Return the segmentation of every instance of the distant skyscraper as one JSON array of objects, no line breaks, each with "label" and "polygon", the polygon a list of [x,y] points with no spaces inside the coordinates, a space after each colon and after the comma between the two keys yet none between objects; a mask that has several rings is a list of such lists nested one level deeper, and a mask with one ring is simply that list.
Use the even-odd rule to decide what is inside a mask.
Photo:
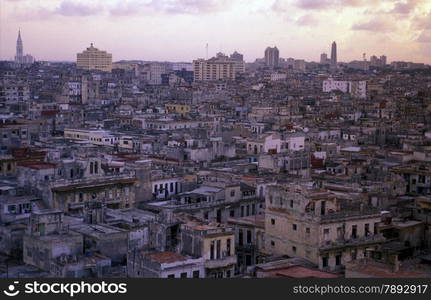
[{"label": "distant skyscraper", "polygon": [[337,46],[335,40],[332,44],[331,51],[331,65],[332,67],[336,67],[337,65]]},{"label": "distant skyscraper", "polygon": [[23,43],[21,37],[20,31],[19,29],[18,36],[16,44],[16,51],[15,62],[19,63],[23,63]]},{"label": "distant skyscraper", "polygon": [[15,62],[21,64],[30,64],[34,62],[34,58],[30,54],[24,55],[22,54],[24,53],[23,48],[23,43],[21,37],[20,31],[19,29],[18,36],[16,45],[16,49]]},{"label": "distant skyscraper", "polygon": [[274,46],[273,48],[269,47],[266,48],[265,53],[265,65],[271,67],[278,67],[279,63],[279,52],[278,48]]},{"label": "distant skyscraper", "polygon": [[322,53],[320,56],[320,63],[323,64],[327,64],[328,62],[328,57],[326,53]]},{"label": "distant skyscraper", "polygon": [[94,47],[92,43],[89,47],[81,53],[77,53],[77,67],[86,70],[98,70],[102,71],[111,72],[112,68],[112,54],[105,52],[107,51],[102,51]]},{"label": "distant skyscraper", "polygon": [[232,59],[239,61],[243,61],[243,54],[241,54],[236,51],[233,51],[235,52],[231,54],[230,57]]},{"label": "distant skyscraper", "polygon": [[241,54],[236,51],[230,55],[230,59],[234,61],[235,62],[234,69],[236,74],[244,73],[245,71],[245,63],[243,59],[243,54]]},{"label": "distant skyscraper", "polygon": [[383,56],[380,56],[381,65],[384,66],[386,66],[387,62],[387,57],[385,55],[381,55]]}]

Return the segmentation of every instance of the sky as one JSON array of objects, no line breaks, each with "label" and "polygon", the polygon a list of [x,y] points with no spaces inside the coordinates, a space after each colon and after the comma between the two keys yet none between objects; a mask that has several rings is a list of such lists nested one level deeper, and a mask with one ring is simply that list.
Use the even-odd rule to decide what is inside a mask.
[{"label": "sky", "polygon": [[280,57],[318,61],[322,52],[329,54],[332,41],[337,41],[339,61],[361,60],[364,52],[368,58],[372,55],[386,55],[389,61],[404,60],[431,64],[431,0],[0,0],[0,59],[14,59],[18,29],[20,28],[24,46],[24,54],[30,53],[38,60],[63,61],[76,61],[76,53],[83,51],[92,43],[98,48],[112,53],[114,61],[125,59],[134,59],[154,61],[191,61],[197,58],[205,58],[207,42],[210,57],[221,51],[227,54],[237,51],[244,54],[244,58],[248,63],[262,57],[266,46],[277,46],[280,51]]}]

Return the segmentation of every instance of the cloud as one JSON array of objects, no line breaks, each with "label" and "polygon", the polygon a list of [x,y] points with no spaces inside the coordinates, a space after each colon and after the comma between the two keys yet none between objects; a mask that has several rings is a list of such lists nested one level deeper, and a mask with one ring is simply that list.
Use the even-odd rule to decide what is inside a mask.
[{"label": "cloud", "polygon": [[56,14],[57,14],[65,16],[85,16],[96,15],[102,13],[103,13],[104,9],[101,5],[97,5],[93,6],[86,4],[73,1],[63,1],[58,8],[57,8],[51,13]]},{"label": "cloud", "polygon": [[286,12],[288,11],[288,7],[287,3],[281,0],[277,0],[272,4],[271,9],[272,11],[280,13],[281,12]]},{"label": "cloud", "polygon": [[380,19],[374,19],[369,21],[360,23],[355,23],[357,24],[352,25],[351,29],[354,30],[361,31],[382,32],[386,32],[391,31],[394,29],[392,23],[386,20]]},{"label": "cloud", "polygon": [[296,6],[303,9],[325,9],[330,7],[334,5],[332,0],[299,0],[296,2]]},{"label": "cloud", "polygon": [[309,14],[305,15],[304,15],[298,18],[295,23],[298,25],[303,26],[314,26],[318,24],[318,20],[316,18]]},{"label": "cloud", "polygon": [[430,10],[427,14],[416,16],[413,20],[413,24],[414,28],[420,30],[427,29],[431,29],[431,12]]},{"label": "cloud", "polygon": [[418,6],[424,1],[422,0],[408,0],[404,2],[399,2],[395,3],[394,8],[389,12],[403,15],[408,15],[413,12],[416,8]]},{"label": "cloud", "polygon": [[220,12],[229,9],[232,1],[222,0],[216,1],[218,0],[154,0],[144,3],[134,0],[132,1],[123,1],[108,9],[109,13],[116,16],[139,15],[146,15],[151,13],[174,14],[185,14],[194,15]]},{"label": "cloud", "polygon": [[[57,16],[66,17],[103,16],[103,15],[118,16],[150,15],[161,14],[173,15],[178,14],[197,15],[215,13],[230,9],[231,5],[235,0],[227,1],[229,0],[118,0],[112,1],[100,0],[88,1],[64,0],[58,1],[53,5],[48,5],[49,1],[45,0],[47,2],[42,2],[45,6],[34,7],[30,10],[18,10],[17,16],[23,19],[29,17],[32,19],[44,19]],[[12,3],[14,2],[18,3],[22,1],[30,1],[28,0],[8,0]]]},{"label": "cloud", "polygon": [[422,43],[431,43],[431,30],[424,30],[417,39],[417,42]]},{"label": "cloud", "polygon": [[[295,5],[296,6],[303,9],[312,10],[338,9],[341,9],[349,7],[363,7],[372,5],[376,5],[376,0],[296,0]],[[385,0],[378,0],[381,1],[387,1]]]}]

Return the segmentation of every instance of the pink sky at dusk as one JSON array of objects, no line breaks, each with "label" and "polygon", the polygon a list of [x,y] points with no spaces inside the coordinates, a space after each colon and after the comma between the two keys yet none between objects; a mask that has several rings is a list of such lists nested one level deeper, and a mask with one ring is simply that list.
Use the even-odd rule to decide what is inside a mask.
[{"label": "pink sky at dusk", "polygon": [[278,46],[282,58],[292,57],[309,61],[318,61],[321,52],[330,53],[330,43],[337,40],[339,61],[348,61],[362,58],[362,53],[366,53],[368,58],[372,55],[386,55],[389,61],[400,60],[431,63],[431,0],[215,0],[39,0],[0,0],[0,59],[13,59],[18,28],[21,28],[25,54],[29,53],[39,60],[61,60],[74,61],[77,53],[85,49],[92,41],[97,48],[113,53],[113,60],[134,59],[168,61],[188,61],[205,56],[205,44],[209,43],[209,55],[220,51],[230,54],[235,50],[243,54],[247,62],[263,56],[264,49],[268,46]]}]

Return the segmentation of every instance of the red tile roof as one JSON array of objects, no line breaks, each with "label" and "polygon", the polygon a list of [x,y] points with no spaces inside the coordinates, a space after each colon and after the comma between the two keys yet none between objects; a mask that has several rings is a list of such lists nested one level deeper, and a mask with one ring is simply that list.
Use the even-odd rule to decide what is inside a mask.
[{"label": "red tile roof", "polygon": [[41,170],[42,169],[50,169],[56,167],[56,164],[54,163],[45,162],[37,161],[24,161],[26,162],[21,162],[16,165],[20,166],[25,167],[33,169]]},{"label": "red tile roof", "polygon": [[187,258],[177,253],[168,251],[164,251],[166,252],[158,252],[144,255],[148,258],[159,263],[171,263],[179,261],[183,261],[187,260]]}]

